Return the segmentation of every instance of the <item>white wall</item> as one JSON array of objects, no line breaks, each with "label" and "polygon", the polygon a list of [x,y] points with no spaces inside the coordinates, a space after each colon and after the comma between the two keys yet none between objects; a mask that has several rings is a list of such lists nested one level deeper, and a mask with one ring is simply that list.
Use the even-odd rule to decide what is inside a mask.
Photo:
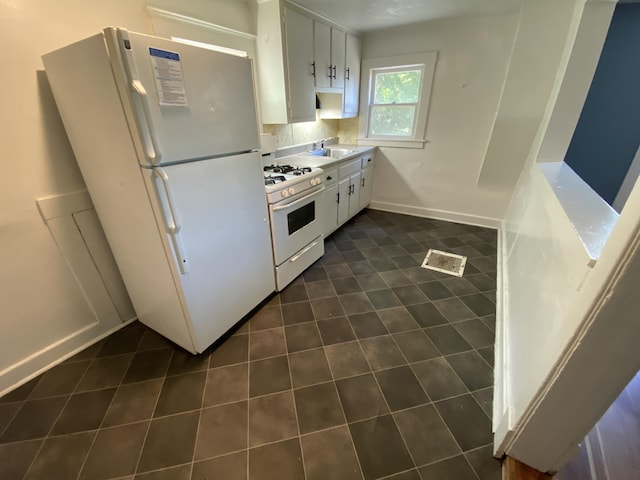
[{"label": "white wall", "polygon": [[[572,218],[553,190],[539,162],[563,159],[593,75],[615,4],[610,2],[584,4],[581,0],[563,2],[528,0],[537,4],[530,17],[529,32],[534,31],[536,23],[540,38],[547,36],[547,19],[558,13],[559,3],[563,8],[564,27],[558,24],[555,37],[559,60],[555,72],[548,71],[546,75],[555,77],[550,97],[523,171],[507,210],[503,230],[502,255],[504,294],[502,307],[503,315],[498,319],[497,332],[502,349],[498,349],[496,396],[498,403],[493,417],[498,429],[496,444],[498,454],[503,451],[543,471],[559,469],[588,430],[589,417],[585,413],[594,398],[574,398],[571,405],[548,405],[549,409],[556,410],[554,422],[537,421],[535,433],[530,433],[532,415],[557,369],[561,368],[567,351],[584,326],[588,307],[598,297],[586,295],[600,290],[622,250],[615,251],[609,243],[595,264],[586,251],[574,225],[588,224],[590,212],[581,201],[572,200],[577,216]],[[586,186],[580,191],[590,193],[598,200],[597,195]],[[571,199],[572,194],[565,189],[563,197]]]},{"label": "white wall", "polygon": [[[36,207],[36,198],[55,196],[64,200],[70,192],[83,191],[85,187],[52,98],[40,58],[43,54],[93,34],[105,27],[114,25],[145,33],[153,33],[144,0],[117,1],[79,0],[14,0],[0,3],[0,43],[8,48],[3,49],[3,77],[0,92],[0,141],[2,145],[0,187],[0,287],[0,394],[46,366],[121,324],[118,318],[102,319],[86,284],[76,281],[77,272],[71,269]],[[220,9],[208,2],[189,2],[191,15],[199,8],[206,9],[212,22],[225,23],[219,13],[229,11],[230,27],[239,29],[250,25],[245,2],[225,1]],[[163,0],[159,6],[178,11],[184,3],[177,0]],[[53,222],[48,225],[54,231],[59,223]]]},{"label": "white wall", "polygon": [[[504,209],[505,199],[495,189],[480,187],[477,183],[498,105],[518,23],[518,14],[501,16],[440,20],[369,33],[363,37],[363,59],[436,50],[438,54],[426,131],[427,143],[423,149],[379,148],[377,159],[372,207],[426,216],[437,217],[496,226]],[[366,76],[367,72],[363,72],[362,88],[368,88]]]},{"label": "white wall", "polygon": [[146,3],[154,7],[195,18],[204,21],[242,32],[255,34],[255,28],[250,13],[248,1],[242,0],[190,0],[186,1],[172,0],[150,0]]},{"label": "white wall", "polygon": [[498,217],[503,217],[511,194],[521,173],[544,114],[556,77],[567,33],[567,28],[571,21],[575,6],[575,1],[540,0],[532,1],[525,0],[522,7],[520,23],[507,78],[479,179],[479,185],[499,192],[503,199],[502,208],[498,213]]},{"label": "white wall", "polygon": [[[119,24],[137,30],[148,31],[148,21],[144,15],[142,2],[120,2],[115,6],[108,2],[86,1],[49,2],[45,0],[19,0],[0,4],[0,17],[3,21],[0,31],[0,43],[12,46],[3,52],[3,87],[0,92],[3,153],[0,157],[2,200],[0,204],[0,261],[4,267],[0,271],[0,303],[2,307],[0,329],[0,393],[17,380],[13,368],[32,355],[45,354],[45,350],[69,336],[75,335],[98,321],[36,208],[35,198],[81,190],[85,188],[53,101],[40,58],[42,54],[93,33],[106,25]],[[97,330],[107,330],[114,325],[107,325]],[[33,368],[45,366],[35,361]],[[72,342],[71,348],[79,346],[77,342]]]}]

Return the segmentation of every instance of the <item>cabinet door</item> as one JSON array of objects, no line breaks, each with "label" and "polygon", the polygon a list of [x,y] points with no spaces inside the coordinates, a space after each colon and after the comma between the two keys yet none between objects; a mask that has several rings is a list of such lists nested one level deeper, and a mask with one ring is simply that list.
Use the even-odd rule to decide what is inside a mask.
[{"label": "cabinet door", "polygon": [[359,201],[361,186],[361,173],[360,171],[350,176],[350,189],[351,193],[349,197],[349,217],[355,215],[360,209]]},{"label": "cabinet door", "polygon": [[345,63],[346,67],[344,75],[345,81],[344,105],[343,112],[344,117],[354,117],[358,115],[359,92],[360,72],[361,51],[360,40],[356,37],[346,34],[346,58]]},{"label": "cabinet door", "polygon": [[308,18],[288,8],[286,8],[286,40],[288,67],[289,112],[291,123],[315,120],[315,102],[314,79],[312,74],[313,52],[313,21]]},{"label": "cabinet door", "polygon": [[362,170],[361,174],[360,187],[359,208],[360,210],[366,207],[370,203],[372,194],[373,176],[373,166],[368,166]]},{"label": "cabinet door", "polygon": [[337,228],[338,224],[338,191],[339,185],[336,183],[326,189],[323,195],[322,209],[323,211],[323,234],[326,236]]},{"label": "cabinet door", "polygon": [[348,220],[350,211],[349,204],[351,185],[351,179],[352,178],[348,177],[341,180],[338,185],[338,225],[341,225]]},{"label": "cabinet door", "polygon": [[332,68],[331,87],[336,88],[344,88],[345,84],[345,32],[334,28],[331,28],[331,58]]},{"label": "cabinet door", "polygon": [[313,46],[315,66],[315,88],[325,88],[330,87],[332,71],[331,66],[331,52],[330,48],[331,42],[331,30],[329,26],[317,21],[313,21],[314,35],[314,46]]}]

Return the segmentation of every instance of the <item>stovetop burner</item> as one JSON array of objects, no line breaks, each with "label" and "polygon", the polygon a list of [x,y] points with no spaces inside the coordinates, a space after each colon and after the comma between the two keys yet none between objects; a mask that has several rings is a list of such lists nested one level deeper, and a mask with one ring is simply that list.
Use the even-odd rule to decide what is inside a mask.
[{"label": "stovetop burner", "polygon": [[268,175],[270,176],[265,176],[265,185],[273,185],[282,182],[286,181],[286,177],[283,175]]},{"label": "stovetop burner", "polygon": [[307,190],[320,186],[322,182],[322,169],[315,167],[307,167],[287,165],[268,165],[263,167],[263,172],[268,203],[272,204],[295,195],[303,194]]},{"label": "stovetop burner", "polygon": [[298,176],[307,173],[311,173],[311,167],[298,167],[290,165],[270,165],[262,167],[265,172],[288,174],[290,174]]}]

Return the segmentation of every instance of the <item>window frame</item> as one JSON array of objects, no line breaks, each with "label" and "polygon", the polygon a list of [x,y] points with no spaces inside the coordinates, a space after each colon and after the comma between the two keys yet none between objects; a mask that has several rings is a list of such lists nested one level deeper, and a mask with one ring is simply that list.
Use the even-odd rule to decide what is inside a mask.
[{"label": "window frame", "polygon": [[[426,142],[425,135],[433,78],[437,56],[437,51],[406,55],[364,59],[362,63],[363,71],[360,104],[358,144],[364,145],[387,146],[405,148],[423,148]],[[370,134],[370,123],[372,107],[380,105],[373,103],[375,80],[377,74],[387,72],[411,70],[415,70],[418,68],[422,68],[421,84],[414,120],[413,134],[409,136],[383,136]]]}]

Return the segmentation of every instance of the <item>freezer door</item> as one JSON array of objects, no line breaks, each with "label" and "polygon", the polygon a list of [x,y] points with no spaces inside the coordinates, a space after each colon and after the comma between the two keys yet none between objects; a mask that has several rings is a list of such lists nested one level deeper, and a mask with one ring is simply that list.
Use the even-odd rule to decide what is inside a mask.
[{"label": "freezer door", "polygon": [[110,50],[113,68],[125,70],[116,75],[125,84],[121,87],[132,107],[125,109],[133,118],[131,123],[138,131],[145,153],[140,159],[141,164],[158,165],[187,160],[244,152],[259,148],[259,141],[251,60],[125,30],[109,28],[105,30]]},{"label": "freezer door", "polygon": [[156,190],[164,217],[163,225],[174,262],[177,281],[181,286],[200,352],[217,339],[275,290],[275,284],[268,215],[259,155],[255,152],[164,167],[160,167],[163,178],[159,179],[156,169],[144,169]]}]

